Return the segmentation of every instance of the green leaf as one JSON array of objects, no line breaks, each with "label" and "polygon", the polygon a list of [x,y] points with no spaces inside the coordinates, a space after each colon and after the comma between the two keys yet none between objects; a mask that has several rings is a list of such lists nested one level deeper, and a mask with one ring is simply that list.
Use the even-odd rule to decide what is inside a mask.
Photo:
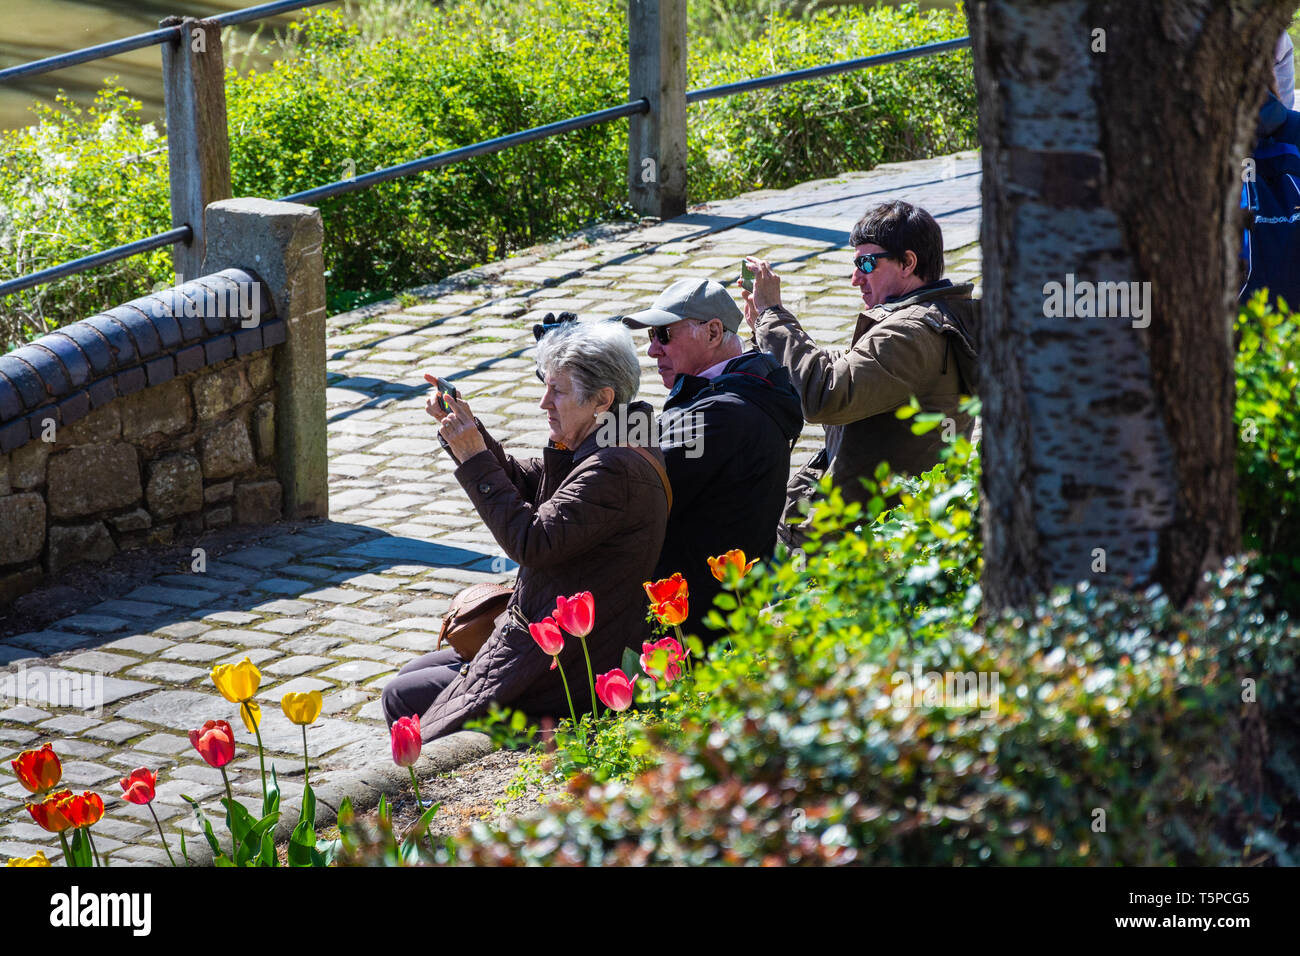
[{"label": "green leaf", "polygon": [[242,845],[256,823],[245,807],[237,801],[222,798],[220,802],[226,809],[226,816],[228,828],[238,843]]},{"label": "green leaf", "polygon": [[730,611],[734,610],[739,606],[735,596],[726,592],[720,592],[714,599],[715,606],[723,610]]},{"label": "green leaf", "polygon": [[198,801],[182,793],[182,798],[192,805],[197,819],[201,825],[205,837],[214,854],[214,860],[222,855],[221,850],[215,836],[211,825],[204,814]]},{"label": "green leaf", "polygon": [[389,823],[391,815],[388,799],[386,794],[381,794],[377,810],[377,814],[381,823]]},{"label": "green leaf", "polygon": [[298,823],[292,832],[288,848],[288,861],[290,866],[304,867],[313,865],[311,851],[316,846],[316,834],[314,828],[315,809],[316,805],[314,794],[309,784],[305,784],[303,800]]},{"label": "green leaf", "polygon": [[625,647],[623,651],[622,660],[622,668],[625,673],[631,679],[638,675],[646,676],[640,665],[639,655],[633,649]]},{"label": "green leaf", "polygon": [[69,866],[86,868],[94,865],[94,859],[92,849],[83,829],[78,827],[73,833],[70,845],[68,864]]},{"label": "green leaf", "polygon": [[342,846],[342,841],[337,839],[318,843],[310,852],[311,862],[312,867],[327,867],[333,864]]},{"label": "green leaf", "polygon": [[280,800],[280,789],[278,783],[278,779],[274,763],[272,765],[272,782],[268,789],[263,802],[262,816],[264,817],[271,813],[278,811]]},{"label": "green leaf", "polygon": [[[259,854],[266,848],[262,845],[265,837],[273,833],[274,824],[278,821],[280,814],[278,809],[250,826],[240,844],[235,863],[240,866],[249,865],[253,861],[255,854]],[[274,853],[274,845],[272,841],[272,853]]]},{"label": "green leaf", "polygon": [[279,867],[279,862],[273,828],[268,830],[262,834],[261,847],[255,864],[260,867]]}]

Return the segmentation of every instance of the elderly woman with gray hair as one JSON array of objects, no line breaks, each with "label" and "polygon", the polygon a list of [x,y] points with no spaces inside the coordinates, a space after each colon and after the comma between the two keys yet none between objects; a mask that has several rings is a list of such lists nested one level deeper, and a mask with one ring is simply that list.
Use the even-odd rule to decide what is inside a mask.
[{"label": "elderly woman with gray hair", "polygon": [[[540,458],[515,459],[490,437],[464,400],[441,393],[430,399],[426,410],[438,420],[442,444],[457,463],[454,474],[503,551],[521,567],[506,612],[496,619],[491,636],[472,660],[463,660],[449,647],[411,661],[385,686],[382,704],[389,725],[404,716],[418,714],[425,741],[459,730],[467,720],[486,714],[493,703],[534,716],[567,717],[569,710],[559,671],[533,639],[527,625],[552,615],[558,597],[589,591],[594,595],[595,625],[585,640],[595,674],[619,668],[624,647],[638,648],[649,637],[643,582],[650,578],[663,543],[669,504],[662,456],[657,446],[630,447],[628,439],[651,440],[655,433],[651,406],[633,401],[642,371],[627,328],[616,322],[573,322],[547,334],[538,343],[538,364],[546,385],[540,407],[546,412],[550,435]],[[566,674],[586,676],[582,641],[569,637],[558,659]],[[582,712],[593,709],[587,680],[570,680],[574,707]]]}]

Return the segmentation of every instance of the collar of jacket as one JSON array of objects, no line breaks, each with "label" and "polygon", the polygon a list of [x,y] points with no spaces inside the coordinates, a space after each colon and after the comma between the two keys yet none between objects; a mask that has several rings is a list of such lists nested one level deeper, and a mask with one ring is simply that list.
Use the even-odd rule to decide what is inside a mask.
[{"label": "collar of jacket", "polygon": [[972,283],[953,284],[946,278],[919,288],[904,296],[889,300],[859,314],[853,339],[853,343],[877,323],[886,319],[896,311],[929,302],[941,302],[948,299],[969,299],[974,288]]},{"label": "collar of jacket", "polygon": [[737,376],[745,376],[772,385],[768,376],[777,364],[769,354],[754,347],[729,361],[718,376],[708,379],[701,376],[682,373],[677,375],[672,388],[665,402],[665,409],[678,405],[691,402],[707,390],[727,391]]},{"label": "collar of jacket", "polygon": [[[543,450],[543,461],[547,471],[560,468],[566,473],[579,463],[602,447],[602,434],[608,437],[607,431],[598,425],[575,449],[561,448],[551,441]],[[621,425],[625,423],[629,434],[653,435],[655,413],[651,405],[643,401],[637,401],[621,406],[616,406],[610,410],[616,417],[618,444],[627,444]],[[635,418],[645,418],[635,429],[632,424]]]}]

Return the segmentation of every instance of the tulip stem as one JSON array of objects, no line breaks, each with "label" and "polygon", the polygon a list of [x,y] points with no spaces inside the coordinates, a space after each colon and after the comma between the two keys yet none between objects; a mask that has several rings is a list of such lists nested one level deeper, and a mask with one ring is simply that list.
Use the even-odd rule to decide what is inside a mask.
[{"label": "tulip stem", "polygon": [[307,745],[306,724],[301,725],[303,738],[304,752],[305,785],[309,785],[309,761]]},{"label": "tulip stem", "polygon": [[692,673],[692,664],[690,658],[689,649],[686,644],[680,625],[676,625],[675,628],[677,635],[679,644],[683,651],[683,658],[685,662],[685,670],[688,675]]},{"label": "tulip stem", "polygon": [[580,638],[580,642],[583,648],[589,680],[589,685],[591,697],[592,713],[593,717],[597,716],[598,712],[598,708],[591,662],[584,636],[584,638]]},{"label": "tulip stem", "polygon": [[[233,823],[233,809],[234,802],[231,787],[226,769],[223,765],[220,769],[222,774],[227,794],[227,814],[228,822]],[[233,826],[230,827],[232,839],[232,855],[231,860],[234,861],[238,853],[238,842],[235,836]]]},{"label": "tulip stem", "polygon": [[559,663],[557,654],[554,659],[560,672],[566,695],[566,699],[569,704],[575,735],[577,732],[578,724],[576,714],[562,664]]},{"label": "tulip stem", "polygon": [[248,717],[248,723],[253,726],[258,746],[259,761],[263,798],[263,807],[266,807],[268,797],[264,759],[264,750],[260,733],[260,723],[253,718],[252,710],[248,706],[248,702],[244,701],[241,705],[244,709]]},{"label": "tulip stem", "polygon": [[173,867],[177,866],[168,846],[163,829],[155,811],[152,805],[152,800],[147,805],[155,821],[157,827],[165,850]]},{"label": "tulip stem", "polygon": [[[417,820],[424,815],[424,809],[419,789],[418,779],[414,771],[413,766],[408,766],[408,770],[410,774],[415,794],[417,806]],[[429,839],[430,849],[436,853],[434,846],[430,820],[429,824],[426,828],[426,833]]]},{"label": "tulip stem", "polygon": [[96,865],[102,868],[105,867],[99,856],[98,851],[92,836],[90,827],[88,825],[85,829],[86,838],[89,842],[96,861]]},{"label": "tulip stem", "polygon": [[65,831],[59,831],[59,836],[64,858],[64,863],[67,868],[72,866],[70,849],[67,840]]}]

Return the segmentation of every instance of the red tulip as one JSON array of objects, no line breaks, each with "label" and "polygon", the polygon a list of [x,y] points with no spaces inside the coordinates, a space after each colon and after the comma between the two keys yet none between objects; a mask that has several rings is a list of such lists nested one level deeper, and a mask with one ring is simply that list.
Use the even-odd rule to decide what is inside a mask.
[{"label": "red tulip", "polygon": [[626,674],[620,669],[616,669],[596,677],[596,692],[600,700],[611,710],[620,712],[625,710],[633,703],[635,678],[629,680]]},{"label": "red tulip", "polygon": [[555,668],[555,658],[564,648],[564,639],[561,630],[552,617],[548,617],[541,622],[530,624],[529,629],[534,640],[544,652],[553,658],[551,669]]},{"label": "red tulip", "polygon": [[[667,637],[655,642],[643,642],[643,652],[640,657],[640,664],[643,671],[652,678],[674,681],[681,677],[683,672],[682,664],[685,660],[685,654],[679,642],[673,638]],[[662,670],[655,666],[658,661],[667,659]]]},{"label": "red tulip", "polygon": [[120,779],[120,785],[124,792],[123,799],[134,804],[143,805],[150,803],[155,798],[156,774],[143,767],[132,771],[129,777]]},{"label": "red tulip", "polygon": [[72,791],[65,789],[48,794],[41,803],[27,804],[27,809],[36,823],[48,832],[57,833],[67,830],[76,825],[67,812],[67,802],[72,796]]},{"label": "red tulip", "polygon": [[742,577],[746,575],[758,561],[757,557],[747,562],[743,550],[733,549],[720,556],[707,558],[707,562],[713,575],[718,581],[723,582],[727,581],[727,567],[734,566]]},{"label": "red tulip", "polygon": [[651,604],[658,605],[679,598],[685,600],[688,596],[688,586],[681,573],[674,573],[670,578],[662,579],[656,582],[644,582],[643,586],[645,589]]},{"label": "red tulip", "polygon": [[60,760],[50,744],[46,743],[40,750],[24,750],[11,764],[19,781],[29,792],[40,795],[54,788],[61,779],[62,769]]},{"label": "red tulip", "polygon": [[557,597],[557,604],[554,614],[554,621],[565,631],[578,638],[585,638],[594,627],[594,597],[590,591],[577,593],[569,598]]},{"label": "red tulip", "polygon": [[418,760],[422,745],[422,739],[418,715],[399,718],[391,727],[391,742],[393,758],[397,766],[410,767]]},{"label": "red tulip", "polygon": [[232,729],[227,721],[207,721],[201,729],[189,731],[189,740],[207,763],[215,768],[222,768],[233,759],[235,750]]},{"label": "red tulip", "polygon": [[103,800],[97,793],[86,791],[79,795],[71,795],[63,800],[59,808],[72,822],[73,827],[89,827],[101,820],[104,810]]}]

